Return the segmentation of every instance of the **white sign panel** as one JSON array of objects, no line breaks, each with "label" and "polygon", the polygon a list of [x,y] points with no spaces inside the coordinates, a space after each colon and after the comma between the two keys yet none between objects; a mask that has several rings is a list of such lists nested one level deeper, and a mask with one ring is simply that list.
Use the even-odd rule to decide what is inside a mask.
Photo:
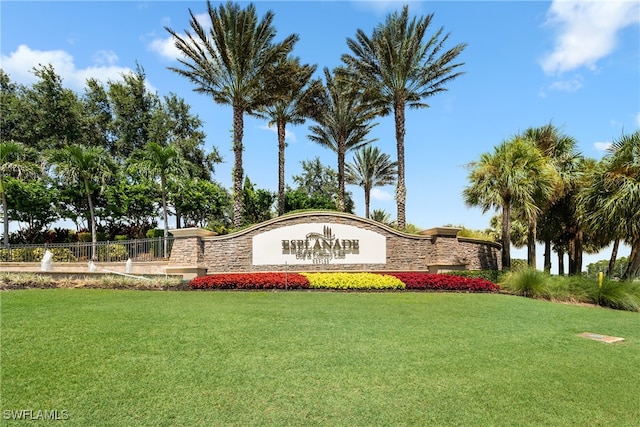
[{"label": "white sign panel", "polygon": [[349,225],[328,223],[317,223],[313,224],[299,224],[287,226],[265,232],[252,237],[252,259],[253,265],[273,265],[332,264],[386,264],[386,238],[381,234]]}]

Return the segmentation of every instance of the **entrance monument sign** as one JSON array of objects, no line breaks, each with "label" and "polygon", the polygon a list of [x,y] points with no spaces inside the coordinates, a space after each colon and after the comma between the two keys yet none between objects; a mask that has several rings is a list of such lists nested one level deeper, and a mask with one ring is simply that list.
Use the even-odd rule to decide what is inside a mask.
[{"label": "entrance monument sign", "polygon": [[284,215],[226,235],[217,235],[213,232],[197,228],[176,229],[171,231],[174,237],[168,271],[190,272],[195,275],[225,272],[289,271],[425,271],[434,273],[455,270],[500,269],[500,245],[495,242],[458,237],[459,228],[441,227],[424,230],[417,234],[404,233],[381,223],[351,214],[329,211],[310,211]]}]

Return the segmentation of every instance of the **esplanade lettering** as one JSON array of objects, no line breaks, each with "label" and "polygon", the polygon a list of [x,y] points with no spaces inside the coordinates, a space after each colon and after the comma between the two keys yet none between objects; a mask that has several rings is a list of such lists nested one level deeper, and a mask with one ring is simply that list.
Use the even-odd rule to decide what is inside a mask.
[{"label": "esplanade lettering", "polygon": [[303,239],[282,240],[282,255],[294,255],[297,259],[306,260],[310,260],[315,264],[328,264],[333,260],[344,259],[349,255],[359,253],[359,239],[347,238],[340,238],[335,236],[330,227],[325,225],[323,228],[323,233],[311,232],[306,234]]},{"label": "esplanade lettering", "polygon": [[381,234],[361,228],[343,224],[325,224],[312,223],[287,226],[259,234],[253,237],[253,265],[340,264],[386,264],[386,238]]}]

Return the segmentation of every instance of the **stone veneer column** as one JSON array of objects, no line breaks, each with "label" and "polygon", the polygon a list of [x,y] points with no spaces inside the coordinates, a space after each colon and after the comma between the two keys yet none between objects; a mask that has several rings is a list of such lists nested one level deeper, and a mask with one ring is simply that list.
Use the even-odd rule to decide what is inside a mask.
[{"label": "stone veneer column", "polygon": [[217,233],[199,228],[184,228],[168,230],[174,236],[174,240],[169,261],[169,265],[166,269],[167,273],[176,274],[182,274],[184,279],[188,279],[206,274],[207,268],[203,265],[204,257],[204,245],[202,239],[205,237],[209,237],[217,235]]}]

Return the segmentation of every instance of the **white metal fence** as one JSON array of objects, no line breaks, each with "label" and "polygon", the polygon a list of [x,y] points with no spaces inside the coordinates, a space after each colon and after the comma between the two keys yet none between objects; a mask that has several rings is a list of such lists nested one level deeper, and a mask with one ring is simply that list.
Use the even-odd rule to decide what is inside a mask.
[{"label": "white metal fence", "polygon": [[79,262],[92,260],[99,262],[113,262],[126,261],[130,259],[134,262],[147,262],[168,260],[173,242],[173,237],[169,237],[165,242],[164,236],[155,238],[115,241],[101,241],[94,244],[90,242],[10,245],[8,248],[0,247],[0,262],[40,262],[48,249],[52,253],[54,262]]}]

